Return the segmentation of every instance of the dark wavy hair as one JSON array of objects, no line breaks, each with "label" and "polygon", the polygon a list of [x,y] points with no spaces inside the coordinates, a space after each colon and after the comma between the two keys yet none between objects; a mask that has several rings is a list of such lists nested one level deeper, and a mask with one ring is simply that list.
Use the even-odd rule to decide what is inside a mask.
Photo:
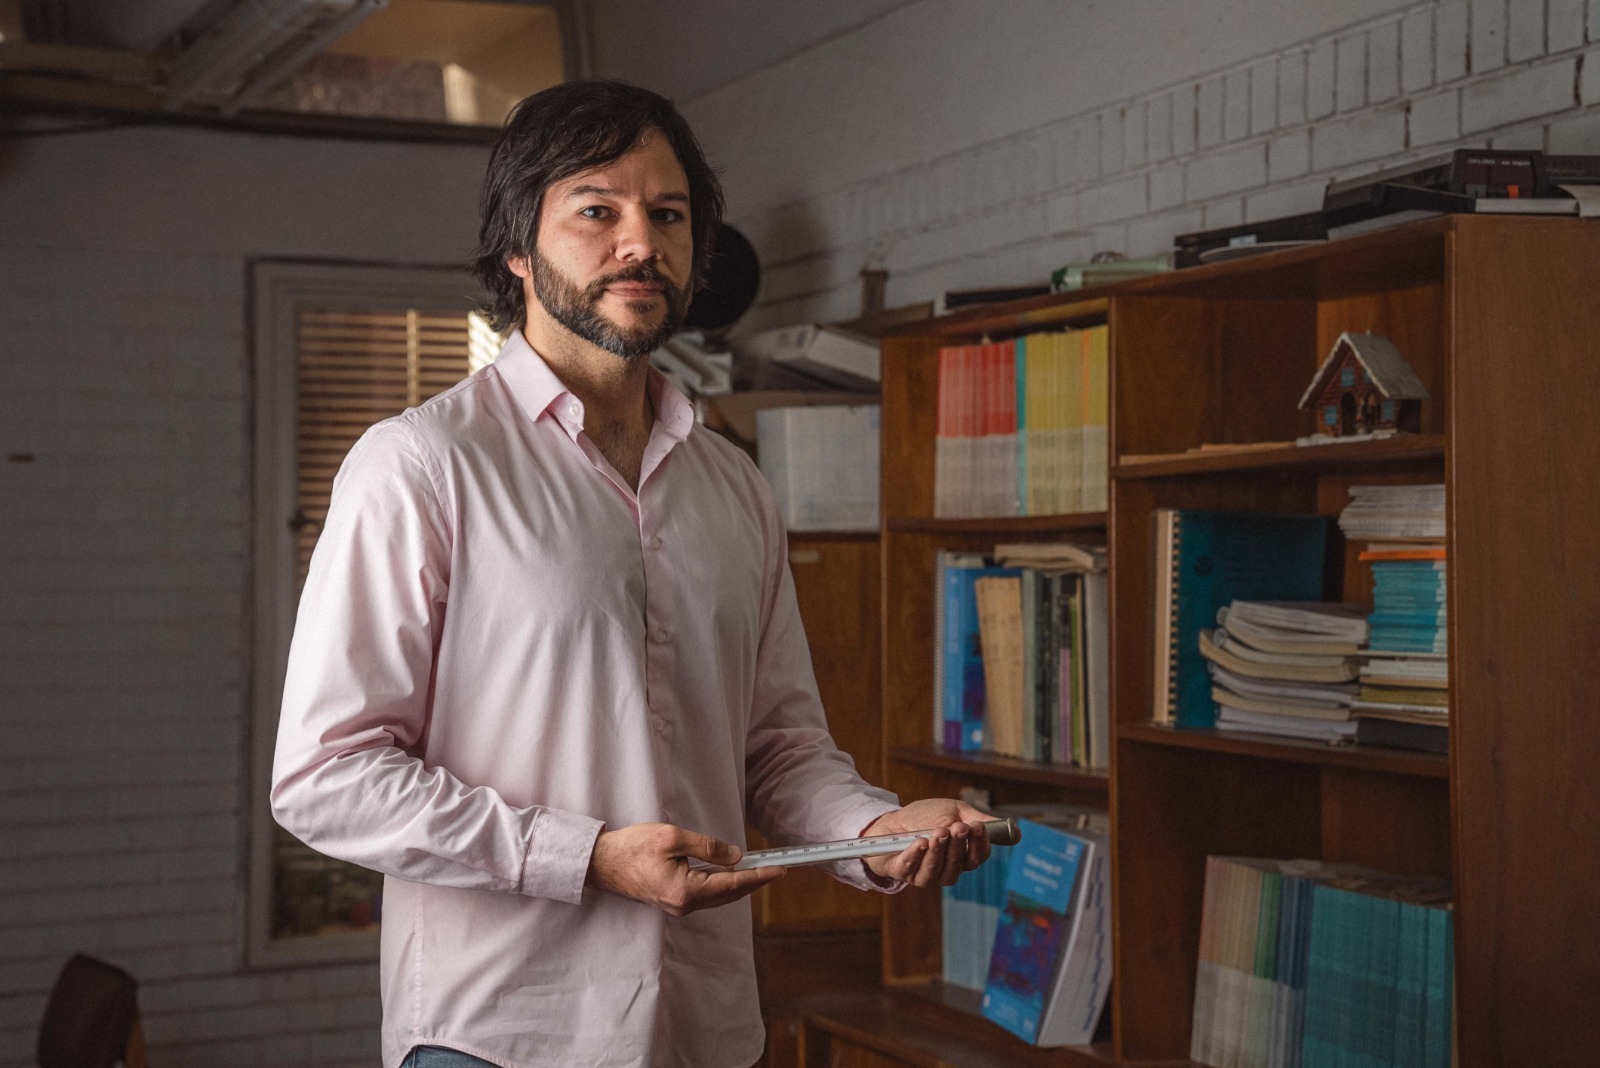
[{"label": "dark wavy hair", "polygon": [[714,238],[720,226],[725,204],[720,183],[686,121],[664,96],[616,81],[570,81],[523,99],[512,111],[491,153],[480,202],[480,235],[471,270],[489,293],[481,311],[498,332],[520,327],[527,317],[521,280],[507,267],[507,258],[534,254],[543,195],[550,185],[587,170],[609,165],[631,150],[647,131],[658,131],[669,143],[688,178],[693,251],[689,289],[692,294],[703,284]]}]

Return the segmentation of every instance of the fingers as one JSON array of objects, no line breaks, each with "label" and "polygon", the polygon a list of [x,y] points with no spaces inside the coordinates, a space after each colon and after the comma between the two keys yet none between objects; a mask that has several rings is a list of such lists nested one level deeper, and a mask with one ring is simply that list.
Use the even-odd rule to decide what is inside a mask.
[{"label": "fingers", "polygon": [[973,869],[987,859],[991,849],[981,823],[970,825],[958,822],[914,843],[891,860],[884,875],[918,887],[949,886],[954,884],[964,872]]},{"label": "fingers", "polygon": [[737,863],[743,855],[739,847],[706,834],[686,831],[681,831],[680,851],[678,855],[700,859],[721,866],[730,866]]},{"label": "fingers", "polygon": [[786,869],[779,867],[763,867],[740,872],[703,874],[698,885],[693,888],[683,913],[729,904],[747,896],[763,886],[782,878],[786,873]]}]

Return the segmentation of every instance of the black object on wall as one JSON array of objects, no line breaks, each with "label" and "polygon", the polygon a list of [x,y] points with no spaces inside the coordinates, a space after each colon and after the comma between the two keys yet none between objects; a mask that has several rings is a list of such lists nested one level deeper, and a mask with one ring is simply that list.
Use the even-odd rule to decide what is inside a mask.
[{"label": "black object on wall", "polygon": [[720,330],[731,325],[751,307],[759,290],[760,268],[754,248],[746,238],[734,228],[725,223],[720,226],[708,265],[706,286],[693,297],[684,325],[709,332]]}]

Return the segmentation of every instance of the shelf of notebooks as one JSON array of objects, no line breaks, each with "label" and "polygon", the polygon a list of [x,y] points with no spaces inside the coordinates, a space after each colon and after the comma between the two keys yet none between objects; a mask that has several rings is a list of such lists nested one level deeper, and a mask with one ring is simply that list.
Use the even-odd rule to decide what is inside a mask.
[{"label": "shelf of notebooks", "polygon": [[[1109,710],[1099,738],[1099,767],[1087,767],[1086,692],[1068,688],[1068,703],[1079,700],[1076,765],[1070,716],[1062,720],[1061,649],[1071,627],[1084,628],[1088,580],[1081,570],[1051,577],[1042,561],[1033,570],[986,568],[998,548],[1071,544],[1098,550],[1093,567],[1104,636],[1109,473],[1106,455],[1110,347],[1103,294],[1036,299],[958,313],[883,340],[883,668],[885,779],[902,796],[966,796],[994,808],[1063,805],[1104,812],[1109,793]],[[1110,1043],[1037,1050],[981,1016],[983,982],[947,985],[942,913],[948,894],[901,894],[886,903],[883,975],[899,1006],[934,1013],[948,1031],[939,1048],[985,1050],[1001,1064],[1114,1064]],[[976,613],[976,581],[993,579],[1009,599],[998,600],[1012,637],[1027,633],[1028,650],[1006,645],[1002,658],[1027,666],[1011,677],[1010,695],[1030,694],[1027,718],[1013,701],[1006,736],[953,739],[941,715],[947,574],[974,568],[965,604]],[[887,1026],[896,1013],[880,1005],[860,1018],[859,1027]],[[967,623],[971,652],[980,653],[975,614]],[[906,1059],[909,1048],[893,1043],[881,1051]],[[1109,912],[1102,951],[1109,965]],[[985,1063],[965,1054],[952,1063]]]}]

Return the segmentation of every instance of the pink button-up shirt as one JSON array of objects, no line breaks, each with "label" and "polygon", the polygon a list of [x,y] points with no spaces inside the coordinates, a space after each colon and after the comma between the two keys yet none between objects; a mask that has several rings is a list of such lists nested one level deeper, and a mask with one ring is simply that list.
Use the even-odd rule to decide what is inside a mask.
[{"label": "pink button-up shirt", "polygon": [[[789,572],[782,522],[760,473],[738,449],[695,424],[689,402],[654,371],[649,382],[657,413],[635,495],[583,433],[583,405],[517,334],[494,364],[419,407],[372,427],[343,464],[304,588],[287,673],[272,788],[273,813],[290,832],[324,852],[386,873],[381,957],[384,1064],[394,1068],[414,1044],[449,1045],[508,1068],[645,1065],[747,1068],[762,1052],[747,900],[680,918],[583,886],[592,847],[601,827],[665,821],[742,844],[745,816],[780,844],[852,837],[897,803],[863,782],[827,734]],[[858,861],[833,873],[864,890],[872,885]]]}]

